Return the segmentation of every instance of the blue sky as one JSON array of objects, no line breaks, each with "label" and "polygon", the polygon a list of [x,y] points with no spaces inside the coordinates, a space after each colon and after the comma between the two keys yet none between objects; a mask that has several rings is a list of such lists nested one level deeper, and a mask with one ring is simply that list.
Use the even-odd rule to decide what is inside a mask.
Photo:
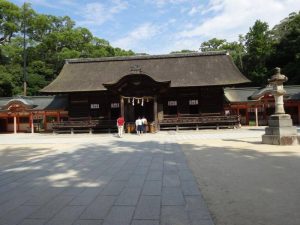
[{"label": "blue sky", "polygon": [[[50,14],[60,16],[68,15],[75,21],[77,26],[87,27],[95,36],[108,40],[112,46],[134,51],[138,53],[159,54],[163,54],[182,49],[198,50],[202,42],[210,39],[214,37],[231,41],[237,40],[239,34],[245,34],[257,19],[267,22],[272,27],[286,17],[292,12],[300,10],[300,0],[109,0],[27,0],[38,13]],[[11,2],[19,5],[23,4],[24,0],[11,0]]]}]

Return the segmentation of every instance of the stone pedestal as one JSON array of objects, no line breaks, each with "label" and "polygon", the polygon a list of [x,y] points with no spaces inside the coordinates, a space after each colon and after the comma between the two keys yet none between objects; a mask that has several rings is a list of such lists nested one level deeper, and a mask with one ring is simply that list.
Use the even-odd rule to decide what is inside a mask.
[{"label": "stone pedestal", "polygon": [[265,133],[262,137],[262,143],[266,144],[281,145],[295,145],[299,144],[299,139],[300,139],[297,135],[297,129],[296,127],[292,125],[292,120],[289,114],[276,114],[269,117],[269,127],[265,127]]}]

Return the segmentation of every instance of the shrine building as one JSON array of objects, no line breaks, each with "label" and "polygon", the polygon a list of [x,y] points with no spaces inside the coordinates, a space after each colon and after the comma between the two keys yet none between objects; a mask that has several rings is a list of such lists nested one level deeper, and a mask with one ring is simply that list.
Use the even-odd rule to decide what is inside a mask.
[{"label": "shrine building", "polygon": [[240,123],[239,114],[246,103],[240,101],[241,109],[237,110],[236,105],[227,98],[229,92],[233,94],[233,87],[250,82],[238,69],[233,62],[231,56],[225,52],[206,52],[201,53],[154,55],[96,58],[83,58],[66,60],[64,67],[56,79],[40,91],[45,96],[25,97],[0,99],[0,123],[2,127],[1,131],[32,131],[37,130],[36,123],[40,124],[44,131],[54,131],[79,132],[83,131],[96,132],[106,132],[116,129],[116,120],[121,114],[126,119],[126,132],[134,132],[134,121],[139,117],[145,116],[148,121],[148,131],[167,129],[197,129],[203,127],[237,127]]},{"label": "shrine building", "polygon": [[[100,120],[99,126],[109,126],[109,120],[115,128],[115,121],[120,115],[124,116],[129,130],[131,124],[139,117],[145,116],[149,122],[157,129],[194,125],[196,126],[201,116],[219,116],[224,115],[223,87],[250,82],[242,75],[233,62],[231,57],[225,52],[209,52],[207,53],[175,54],[148,56],[113,57],[93,59],[75,59],[67,60],[59,76],[50,84],[40,91],[45,94],[66,94],[69,100],[68,110],[70,118],[87,118]],[[227,125],[226,121],[222,121]]]}]

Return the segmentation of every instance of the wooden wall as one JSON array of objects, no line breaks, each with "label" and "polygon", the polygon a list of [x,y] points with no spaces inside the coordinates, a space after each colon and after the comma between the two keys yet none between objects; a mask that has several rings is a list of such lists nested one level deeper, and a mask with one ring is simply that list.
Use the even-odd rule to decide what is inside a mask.
[{"label": "wooden wall", "polygon": [[[211,113],[219,113],[223,112],[223,91],[222,87],[188,87],[184,88],[172,88],[168,91],[162,94],[158,95],[158,103],[159,113],[158,117],[160,118],[164,115],[192,114]],[[101,92],[75,93],[69,95],[69,117],[85,117],[109,119],[116,119],[120,112],[120,108],[112,108],[110,103],[120,103],[120,96],[114,95],[106,91]],[[190,104],[189,100],[197,100],[199,104],[193,105]],[[173,106],[168,105],[168,101],[176,101],[177,105]],[[99,108],[92,109],[90,105],[99,105]]]}]

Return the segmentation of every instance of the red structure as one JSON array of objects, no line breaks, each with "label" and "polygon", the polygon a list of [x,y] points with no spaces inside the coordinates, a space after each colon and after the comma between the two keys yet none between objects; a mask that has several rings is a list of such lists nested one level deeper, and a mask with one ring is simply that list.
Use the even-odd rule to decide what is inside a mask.
[{"label": "red structure", "polygon": [[[257,100],[252,100],[254,96],[258,94],[263,89],[252,87],[247,87],[243,88],[224,88],[225,102],[224,109],[232,114],[240,116],[241,124],[244,125],[267,125],[268,117],[273,114],[275,109],[274,106],[274,96],[267,94]],[[285,109],[286,113],[291,115],[294,124],[300,124],[300,86],[295,85],[293,86],[285,86],[286,94],[284,98]]]},{"label": "red structure", "polygon": [[52,131],[52,123],[60,121],[68,120],[68,111],[66,111],[68,102],[67,96],[30,96],[32,97],[16,96],[18,97],[4,98],[0,98],[0,132],[31,132]]}]

